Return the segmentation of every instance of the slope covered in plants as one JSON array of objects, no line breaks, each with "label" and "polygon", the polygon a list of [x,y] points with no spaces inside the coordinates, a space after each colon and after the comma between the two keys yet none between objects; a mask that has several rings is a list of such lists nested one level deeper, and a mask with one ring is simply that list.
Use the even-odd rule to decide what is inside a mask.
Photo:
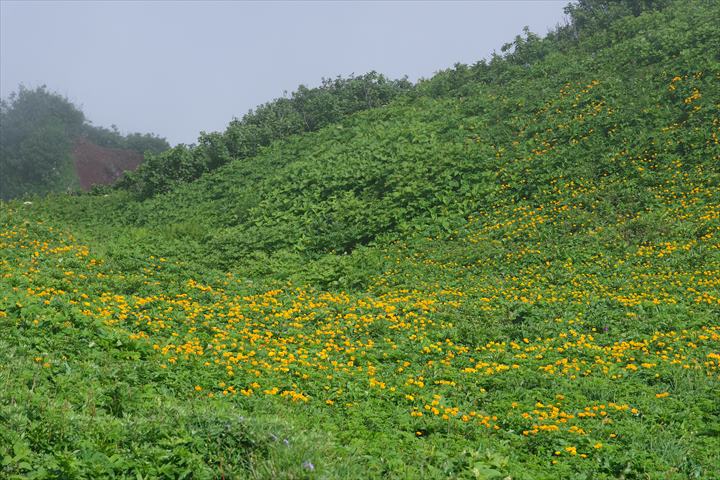
[{"label": "slope covered in plants", "polygon": [[250,157],[236,158],[147,198],[132,191],[3,204],[0,266],[3,384],[2,472],[19,477],[60,475],[224,478],[712,478],[719,475],[720,381],[720,69],[720,10],[716,2],[649,2],[653,8],[633,10],[635,2],[581,2],[572,7],[573,23],[542,40],[528,34],[515,40],[510,55],[470,67],[458,66],[418,85],[384,107],[358,112],[320,129],[270,143]]}]

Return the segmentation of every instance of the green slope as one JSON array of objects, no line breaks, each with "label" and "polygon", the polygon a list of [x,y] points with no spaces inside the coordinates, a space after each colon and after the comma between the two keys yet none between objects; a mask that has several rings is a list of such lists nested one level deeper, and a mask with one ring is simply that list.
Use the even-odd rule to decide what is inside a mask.
[{"label": "green slope", "polygon": [[575,13],[575,24],[544,39],[516,39],[514,55],[440,73],[384,107],[357,113],[314,132],[285,138],[261,149],[255,157],[238,159],[144,201],[122,190],[105,196],[53,197],[30,204],[2,204],[0,320],[5,336],[2,404],[4,472],[18,477],[91,476],[324,478],[712,478],[720,476],[717,438],[720,433],[720,77],[720,9],[716,2],[670,2],[667,7],[605,20],[586,2]]}]

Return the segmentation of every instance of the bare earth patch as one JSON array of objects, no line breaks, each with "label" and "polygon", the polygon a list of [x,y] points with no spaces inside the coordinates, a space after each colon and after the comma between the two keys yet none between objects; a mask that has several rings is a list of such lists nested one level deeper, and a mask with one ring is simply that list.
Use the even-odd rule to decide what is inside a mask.
[{"label": "bare earth patch", "polygon": [[111,184],[121,177],[124,171],[136,169],[143,162],[143,155],[135,151],[122,149],[101,147],[85,139],[80,139],[76,141],[72,154],[75,167],[82,189],[87,191],[94,185],[104,185]]}]

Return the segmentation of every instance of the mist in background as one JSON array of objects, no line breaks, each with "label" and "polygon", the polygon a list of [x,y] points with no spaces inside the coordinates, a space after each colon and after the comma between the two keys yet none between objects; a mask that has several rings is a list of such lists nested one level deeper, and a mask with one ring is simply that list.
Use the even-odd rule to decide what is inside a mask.
[{"label": "mist in background", "polygon": [[76,2],[0,2],[0,94],[4,99],[22,83],[30,88],[45,84],[80,107],[95,126],[117,125],[121,132],[151,132],[166,138],[172,143],[194,143],[200,131],[222,131],[233,117],[240,117],[250,109],[296,89],[298,85],[318,86],[322,77],[357,75],[374,70],[396,79],[406,75],[413,82],[459,62],[471,64],[488,56],[518,35],[525,25],[540,36],[564,21],[563,8],[569,1],[431,2]]}]

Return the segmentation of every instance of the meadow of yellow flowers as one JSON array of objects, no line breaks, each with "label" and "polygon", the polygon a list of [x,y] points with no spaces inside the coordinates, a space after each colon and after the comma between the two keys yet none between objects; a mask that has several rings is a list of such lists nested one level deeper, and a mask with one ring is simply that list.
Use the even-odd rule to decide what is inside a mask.
[{"label": "meadow of yellow flowers", "polygon": [[[574,37],[515,40],[516,53],[471,67],[457,66],[415,86],[412,93],[385,107],[360,112],[316,132],[282,138],[250,158],[236,159],[190,182],[161,178],[168,190],[140,198],[132,188],[0,202],[0,478],[233,478],[720,479],[720,65],[716,56],[720,11],[714,2],[672,2]],[[236,146],[230,129],[223,148]],[[151,161],[142,179],[154,176]]]},{"label": "meadow of yellow flowers", "polygon": [[[640,448],[656,462],[668,460],[644,442],[679,442],[680,418],[700,429],[717,419],[717,393],[720,382],[720,260],[718,192],[703,185],[706,176],[696,174],[691,182],[670,164],[671,178],[657,189],[657,199],[672,217],[707,226],[700,237],[661,241],[616,251],[578,251],[575,257],[544,261],[543,227],[565,223],[577,205],[572,199],[589,191],[582,182],[559,179],[549,187],[556,201],[530,209],[527,205],[499,209],[493,217],[471,217],[464,231],[449,239],[425,239],[423,251],[396,244],[388,253],[394,265],[363,292],[326,291],[285,283],[264,291],[252,291],[237,274],[227,273],[208,280],[168,272],[174,262],[149,256],[139,271],[123,272],[62,228],[32,218],[33,207],[13,206],[3,209],[1,281],[3,286],[2,316],[29,337],[72,336],[89,325],[130,346],[124,369],[141,362],[179,395],[200,402],[229,402],[249,412],[271,410],[302,424],[329,424],[339,442],[380,436],[407,449],[412,440],[430,451],[445,444],[503,445],[477,460],[487,471],[505,471],[510,445],[538,462],[568,472],[584,470],[583,461],[596,466]],[[82,353],[36,349],[32,367],[59,376]],[[444,248],[471,249],[473,245],[497,243],[496,256],[478,265],[443,261]],[[716,431],[694,437],[687,448],[705,445],[708,463],[718,459],[712,448]],[[516,266],[510,273],[491,273],[503,263]],[[589,224],[585,234],[588,242],[601,230]],[[398,288],[410,275],[416,279],[412,288]],[[387,467],[369,463],[378,475]]]}]

